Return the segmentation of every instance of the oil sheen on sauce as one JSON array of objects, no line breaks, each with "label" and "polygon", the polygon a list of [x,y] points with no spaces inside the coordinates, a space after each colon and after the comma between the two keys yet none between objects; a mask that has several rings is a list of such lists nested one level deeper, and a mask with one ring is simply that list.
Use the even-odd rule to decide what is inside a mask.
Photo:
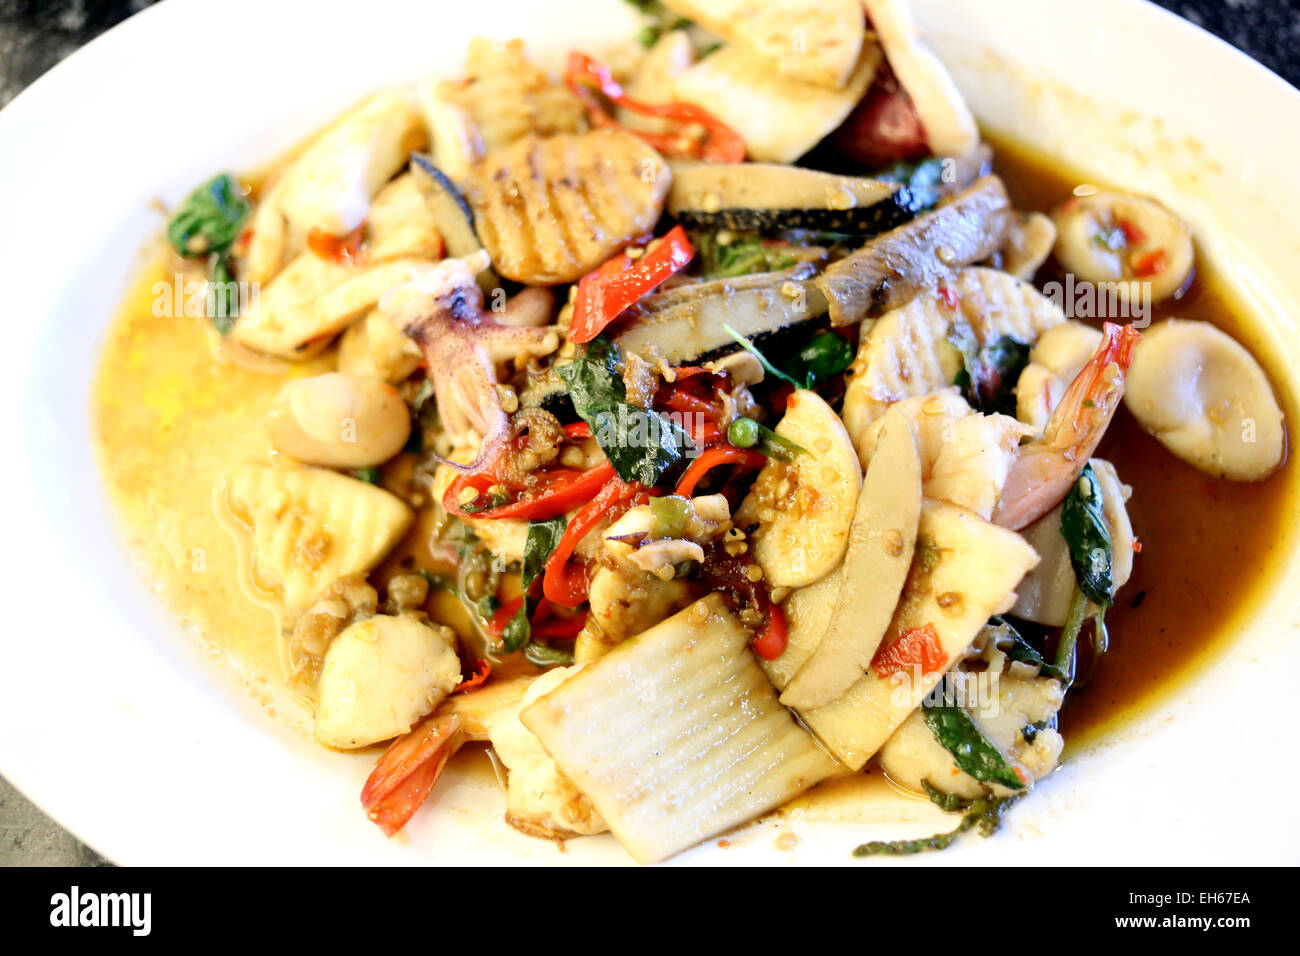
[{"label": "oil sheen on sauce", "polygon": [[[158,316],[153,304],[174,279],[167,255],[159,252],[137,278],[106,335],[92,392],[94,435],[100,467],[130,544],[168,608],[218,650],[226,663],[244,678],[280,684],[273,615],[244,595],[237,581],[235,549],[211,509],[212,489],[220,474],[235,462],[271,460],[261,421],[287,376],[309,376],[331,369],[333,354],[270,370],[214,357],[216,335],[201,318]],[[1230,653],[1230,637],[1269,591],[1283,558],[1293,553],[1297,506],[1297,468],[1290,462],[1262,484],[1235,484],[1211,479],[1170,456],[1121,409],[1098,453],[1115,463],[1122,480],[1134,487],[1129,511],[1142,545],[1131,579],[1108,616],[1112,646],[1084,690],[1072,696],[1061,718],[1068,748],[1096,740],[1109,728],[1138,715],[1221,653]],[[1289,422],[1300,421],[1289,378],[1203,263],[1194,284],[1182,299],[1156,309],[1155,320],[1173,315],[1214,322],[1250,348],[1269,374]],[[996,139],[998,170],[1018,208],[1048,211],[1087,178]],[[791,806],[849,807],[859,792],[869,805],[889,803],[879,771],[815,790]],[[433,617],[446,617],[445,602],[429,606]],[[446,620],[460,631],[464,621]]]}]

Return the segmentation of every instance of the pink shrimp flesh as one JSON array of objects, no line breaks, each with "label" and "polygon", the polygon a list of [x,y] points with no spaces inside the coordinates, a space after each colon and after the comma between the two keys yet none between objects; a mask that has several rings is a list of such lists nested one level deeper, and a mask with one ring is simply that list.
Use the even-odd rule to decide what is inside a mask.
[{"label": "pink shrimp flesh", "polygon": [[382,756],[363,787],[361,801],[368,817],[390,837],[400,830],[427,798],[450,758],[466,739],[459,714],[435,714],[427,717],[406,734],[396,739]]},{"label": "pink shrimp flesh", "polygon": [[1103,436],[1123,396],[1126,374],[1141,333],[1131,325],[1121,326],[1105,322],[1101,345],[1070,385],[1048,420],[1041,437],[1021,447],[1005,483],[993,520],[995,524],[1014,530],[1023,528],[1047,513],[1066,496]]}]

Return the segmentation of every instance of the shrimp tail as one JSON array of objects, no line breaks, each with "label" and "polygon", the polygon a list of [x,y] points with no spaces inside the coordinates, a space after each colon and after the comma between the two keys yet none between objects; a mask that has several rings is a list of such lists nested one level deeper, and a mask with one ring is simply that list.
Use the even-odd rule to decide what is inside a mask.
[{"label": "shrimp tail", "polygon": [[1131,325],[1104,323],[1102,343],[1070,385],[1045,425],[1042,437],[1021,447],[1009,473],[993,516],[994,523],[1012,530],[1018,530],[1036,521],[1063,500],[1104,435],[1122,399],[1126,375],[1142,333]]},{"label": "shrimp tail", "polygon": [[383,754],[363,787],[360,801],[368,817],[390,838],[402,828],[425,801],[437,782],[448,761],[466,739],[458,714],[434,714],[428,716],[409,732],[398,738]]}]

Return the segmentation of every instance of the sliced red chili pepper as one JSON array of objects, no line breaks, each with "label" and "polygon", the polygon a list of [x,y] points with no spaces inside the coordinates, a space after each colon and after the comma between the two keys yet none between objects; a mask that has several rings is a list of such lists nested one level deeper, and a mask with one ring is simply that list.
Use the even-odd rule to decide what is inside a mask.
[{"label": "sliced red chili pepper", "polygon": [[[694,104],[678,102],[662,104],[648,104],[629,97],[621,85],[613,77],[609,67],[580,52],[570,52],[565,76],[568,86],[585,103],[593,124],[599,126],[618,126],[592,94],[593,87],[616,105],[643,115],[664,118],[680,125],[674,132],[662,134],[630,131],[668,157],[698,158],[713,162],[739,163],[744,160],[746,148],[743,140],[737,133],[707,110]],[[692,138],[688,127],[696,124],[703,128],[705,135],[703,139]]]},{"label": "sliced red chili pepper", "polygon": [[1163,273],[1167,267],[1167,252],[1161,248],[1135,257],[1132,264],[1133,271],[1136,276],[1144,278]]},{"label": "sliced red chili pepper", "polygon": [[625,253],[610,260],[581,279],[578,284],[568,338],[573,342],[582,343],[591,341],[611,322],[664,281],[685,267],[694,256],[695,251],[682,227],[677,225],[637,258],[632,258]]},{"label": "sliced red chili pepper", "polygon": [[1119,226],[1124,235],[1126,243],[1131,246],[1139,245],[1145,241],[1146,235],[1138,226],[1127,219],[1120,219]]},{"label": "sliced red chili pepper", "polygon": [[453,689],[452,693],[463,693],[471,691],[484,684],[490,675],[492,670],[491,662],[481,658],[476,660],[475,671],[471,677],[464,679]]},{"label": "sliced red chili pepper", "polygon": [[[546,640],[565,640],[575,638],[585,625],[588,613],[584,612],[562,616],[552,616],[540,621],[535,620],[532,625],[530,634],[533,639]],[[539,609],[539,618],[543,615]]]},{"label": "sliced red chili pepper", "polygon": [[506,628],[522,606],[524,602],[524,595],[521,595],[501,605],[491,616],[488,623],[488,632],[495,637],[501,636]]},{"label": "sliced red chili pepper", "polygon": [[933,625],[928,623],[923,626],[907,630],[896,639],[881,647],[873,658],[871,666],[876,676],[883,679],[901,671],[909,671],[919,665],[922,674],[929,674],[944,670],[948,662]]},{"label": "sliced red chili pepper", "polygon": [[563,429],[567,437],[571,439],[585,439],[593,437],[590,426],[586,421],[581,421],[564,425]]},{"label": "sliced red chili pepper", "polygon": [[588,588],[586,568],[580,565],[570,567],[569,560],[578,543],[609,511],[622,504],[632,501],[647,490],[637,483],[627,483],[615,477],[571,519],[563,535],[544,565],[543,592],[546,598],[561,607],[575,608],[586,600]]},{"label": "sliced red chili pepper", "polygon": [[786,646],[788,637],[787,623],[782,607],[772,603],[769,609],[767,623],[762,632],[752,640],[751,646],[756,654],[765,660],[773,660],[782,654]]},{"label": "sliced red chili pepper", "polygon": [[703,451],[688,467],[675,488],[674,494],[683,497],[691,497],[696,487],[708,471],[720,464],[735,464],[745,468],[755,469],[763,467],[767,460],[761,453],[747,450],[728,445],[720,445]]},{"label": "sliced red chili pepper", "polygon": [[682,389],[678,388],[668,393],[661,403],[674,410],[715,419],[719,417],[721,411],[711,403]]},{"label": "sliced red chili pepper", "polygon": [[465,511],[458,498],[467,486],[481,493],[497,482],[491,476],[477,475],[459,475],[449,486],[443,500],[444,510],[455,516],[481,519],[522,518],[530,520],[543,520],[564,514],[592,498],[616,473],[612,464],[605,462],[585,471],[569,469],[557,469],[539,476],[541,490],[508,504],[475,512]]},{"label": "sliced red chili pepper", "polygon": [[364,222],[345,236],[336,236],[315,228],[310,231],[307,238],[307,244],[310,250],[321,258],[334,262],[347,265],[359,264],[363,258],[361,247],[366,226]]}]

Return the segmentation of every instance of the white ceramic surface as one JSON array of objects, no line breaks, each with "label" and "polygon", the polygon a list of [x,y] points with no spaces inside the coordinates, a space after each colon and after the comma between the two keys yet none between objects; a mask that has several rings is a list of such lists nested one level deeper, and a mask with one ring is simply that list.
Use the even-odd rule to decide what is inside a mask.
[{"label": "white ceramic surface", "polygon": [[[386,842],[360,812],[357,794],[373,759],[328,754],[267,713],[212,666],[137,579],[100,486],[89,442],[88,387],[103,331],[136,263],[137,248],[160,226],[149,200],[175,201],[216,170],[257,166],[374,87],[457,70],[470,35],[521,36],[553,56],[628,35],[635,20],[618,0],[317,3],[172,0],[143,12],[76,53],[0,112],[0,266],[5,294],[5,374],[0,377],[0,406],[7,417],[2,493],[4,622],[0,630],[0,770],[49,813],[110,858],[123,863],[624,863],[628,858],[610,838],[572,841],[566,854],[505,828],[495,786],[476,776],[454,776],[401,838]],[[1300,150],[1300,94],[1246,58],[1169,14],[1134,0],[912,0],[918,19],[982,119],[1114,181],[1157,194],[1196,223],[1203,247],[1226,266],[1289,368],[1300,368],[1300,193],[1293,167]],[[1298,784],[1288,676],[1300,668],[1300,563],[1292,563],[1274,597],[1212,671],[1114,741],[1065,767],[1015,809],[1003,834],[904,863],[1133,862],[1299,861],[1300,828],[1288,799]],[[677,863],[844,863],[860,839],[924,831],[797,813],[741,832],[726,851],[706,846],[679,857]],[[776,851],[775,835],[789,830],[801,838],[793,850]]]}]

